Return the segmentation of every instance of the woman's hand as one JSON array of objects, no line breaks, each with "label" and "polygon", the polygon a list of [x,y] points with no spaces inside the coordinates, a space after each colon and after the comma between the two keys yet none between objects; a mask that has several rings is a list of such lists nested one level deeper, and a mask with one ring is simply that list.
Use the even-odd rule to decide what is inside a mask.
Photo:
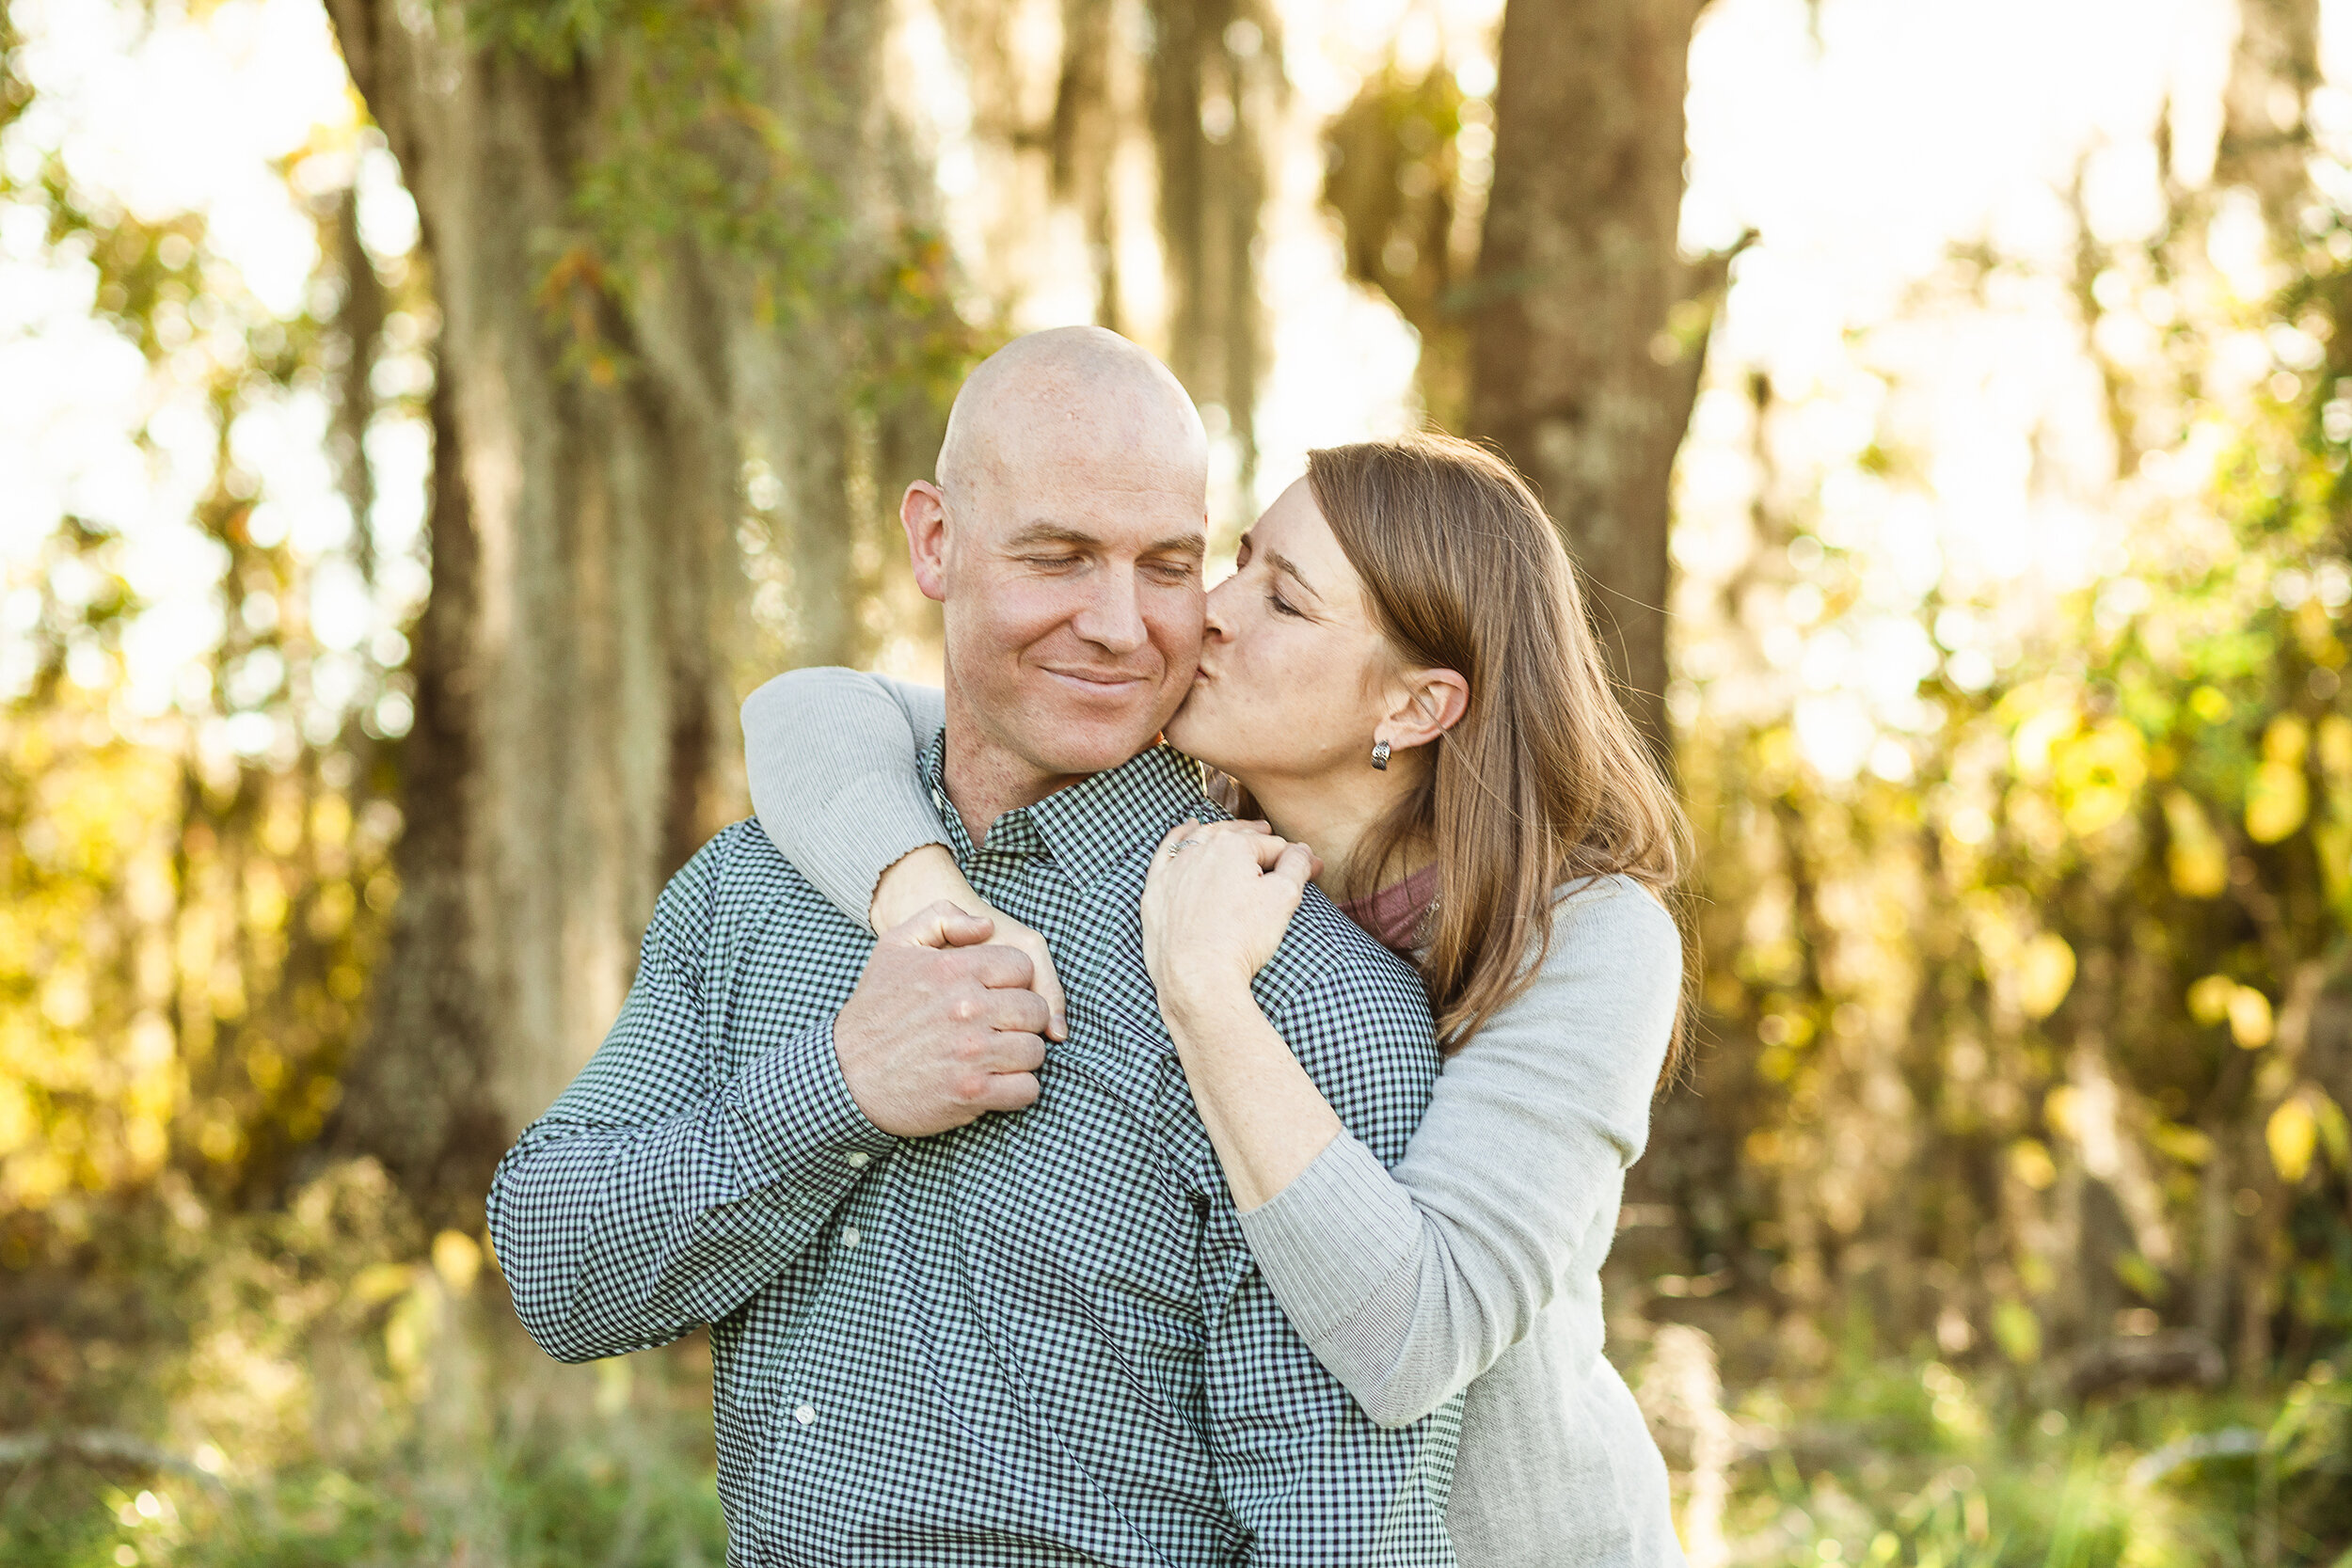
[{"label": "woman's hand", "polygon": [[1029,958],[1033,968],[1033,990],[1046,1003],[1049,1014],[1046,1038],[1059,1042],[1067,1037],[1066,1001],[1046,942],[1040,932],[995,909],[972,887],[951,854],[944,845],[932,844],[914,849],[887,869],[877,883],[869,907],[869,922],[876,932],[890,931],[930,906],[944,901],[972,914],[993,921],[995,929],[987,941],[1017,949]]},{"label": "woman's hand", "polygon": [[1205,825],[1190,819],[1169,832],[1153,856],[1142,899],[1141,911],[1146,965],[1164,1001],[1175,1002],[1215,989],[1242,989],[1271,959],[1319,863],[1309,847],[1277,838],[1263,822],[1227,821]]}]

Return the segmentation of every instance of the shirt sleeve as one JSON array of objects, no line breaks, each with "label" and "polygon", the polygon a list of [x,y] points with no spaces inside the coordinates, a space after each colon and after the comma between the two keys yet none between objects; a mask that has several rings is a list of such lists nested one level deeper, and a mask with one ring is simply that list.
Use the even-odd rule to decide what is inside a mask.
[{"label": "shirt sleeve", "polygon": [[873,891],[883,872],[913,850],[946,839],[933,804],[920,779],[916,760],[944,722],[944,697],[939,689],[835,667],[812,667],[778,674],[752,693],[741,708],[750,794],[760,827],[804,879],[836,908],[861,927],[868,925]]},{"label": "shirt sleeve", "polygon": [[876,1160],[888,1156],[898,1141],[871,1125],[851,1098],[835,1056],[830,1018],[755,1056],[740,1073],[722,1079],[703,992],[724,837],[705,847],[665,888],[641,948],[638,976],[601,1049],[545,1115],[525,1131],[499,1166],[487,1203],[492,1240],[519,1319],[543,1349],[562,1361],[581,1361],[657,1345],[726,1315],[778,1275],[813,1242],[827,1217]]},{"label": "shirt sleeve", "polygon": [[[1211,1455],[1229,1508],[1251,1539],[1247,1560],[1254,1564],[1444,1565],[1456,1561],[1445,1523],[1462,1403],[1457,1394],[1406,1425],[1382,1428],[1317,1359],[1249,1254],[1229,1195],[1219,1187],[1208,1219],[1213,1245],[1230,1232],[1232,1248],[1220,1296],[1210,1304],[1204,1371]],[[1381,957],[1324,974],[1287,997],[1269,994],[1262,975],[1258,1000],[1293,1045],[1351,1134],[1392,1152],[1402,1148],[1424,1101],[1436,1054],[1420,988],[1409,972]],[[1317,911],[1337,927],[1345,922],[1327,906]]]},{"label": "shirt sleeve", "polygon": [[1445,1522],[1462,1403],[1458,1395],[1418,1421],[1393,1429],[1378,1426],[1328,1374],[1293,1328],[1263,1276],[1237,1243],[1224,1298],[1211,1316],[1203,1370],[1212,1464],[1227,1506],[1252,1544],[1246,1559],[1254,1568],[1342,1562],[1391,1568],[1450,1565],[1455,1561]]},{"label": "shirt sleeve", "polygon": [[1669,914],[1635,883],[1617,878],[1571,897],[1558,913],[1550,952],[1535,982],[1445,1065],[1420,1126],[1392,1172],[1364,1142],[1344,1133],[1279,1196],[1239,1218],[1270,1287],[1320,1360],[1381,1424],[1408,1423],[1445,1404],[1534,1327],[1598,1226],[1613,1226],[1623,1177],[1646,1145],[1649,1101],[1669,1037],[1681,981],[1680,938]]}]

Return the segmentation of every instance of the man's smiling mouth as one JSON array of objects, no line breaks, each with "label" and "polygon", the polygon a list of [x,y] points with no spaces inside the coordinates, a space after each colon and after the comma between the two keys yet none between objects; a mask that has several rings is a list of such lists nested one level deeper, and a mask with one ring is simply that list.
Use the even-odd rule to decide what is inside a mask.
[{"label": "man's smiling mouth", "polygon": [[1145,673],[1084,670],[1041,666],[1045,673],[1068,683],[1098,692],[1111,692],[1129,687],[1147,683],[1152,678]]}]

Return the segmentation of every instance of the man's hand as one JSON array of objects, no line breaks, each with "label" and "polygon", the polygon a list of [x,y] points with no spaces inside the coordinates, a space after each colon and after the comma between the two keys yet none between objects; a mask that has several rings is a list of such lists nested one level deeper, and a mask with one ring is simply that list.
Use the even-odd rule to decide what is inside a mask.
[{"label": "man's hand", "polygon": [[1047,945],[1041,932],[992,907],[972,886],[945,845],[931,844],[912,850],[883,872],[871,897],[868,920],[872,929],[882,933],[919,916],[943,901],[961,912],[994,921],[994,934],[986,940],[1018,949],[1030,958],[1034,977],[1029,986],[1044,998],[1050,1016],[1046,1038],[1057,1041],[1066,1038],[1066,1001]]},{"label": "man's hand", "polygon": [[883,934],[834,1026],[836,1051],[850,1093],[867,1118],[882,1131],[898,1136],[927,1136],[969,1123],[990,1110],[1023,1110],[1039,1097],[1037,1070],[1043,1061],[1048,1006],[1033,989],[1032,962],[1022,951],[992,942],[996,925],[940,901]]}]

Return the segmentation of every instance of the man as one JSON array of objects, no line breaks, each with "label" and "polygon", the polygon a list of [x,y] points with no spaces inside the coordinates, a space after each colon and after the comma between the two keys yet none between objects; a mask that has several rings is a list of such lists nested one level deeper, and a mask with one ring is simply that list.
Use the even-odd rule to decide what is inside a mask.
[{"label": "man", "polygon": [[[491,1227],[518,1312],[539,1344],[564,1360],[622,1354],[710,1324],[721,1479],[733,1564],[1451,1563],[1443,1523],[1455,1408],[1402,1431],[1379,1431],[1310,1356],[1256,1273],[1144,974],[1136,906],[1152,850],[1170,826],[1202,809],[1198,770],[1152,740],[1190,684],[1200,637],[1205,444],[1194,409],[1163,366],[1117,336],[1088,327],[1030,336],[983,364],[959,395],[934,484],[913,484],[901,505],[920,585],[946,607],[947,724],[924,762],[961,864],[984,895],[1053,942],[1068,994],[1067,1037],[1051,1048],[1027,961],[946,905],[876,942],[826,905],[749,822],[721,832],[664,890],[624,1011],[596,1057],[502,1162],[490,1199]],[[1314,898],[1259,982],[1259,995],[1357,1135],[1393,1160],[1422,1110],[1437,1064],[1424,1001],[1410,973]]]}]

